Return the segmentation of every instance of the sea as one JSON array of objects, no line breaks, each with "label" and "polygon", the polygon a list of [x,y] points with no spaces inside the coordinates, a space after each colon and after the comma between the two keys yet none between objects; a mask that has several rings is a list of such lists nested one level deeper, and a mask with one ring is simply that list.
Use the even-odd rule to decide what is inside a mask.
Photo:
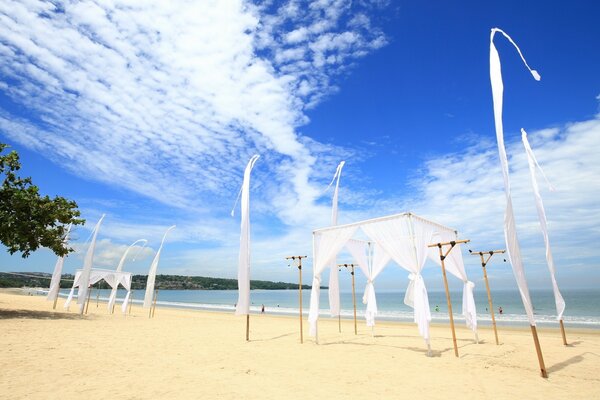
[{"label": "sea", "polygon": [[[159,290],[156,307],[166,307],[227,312],[234,312],[238,294],[236,290]],[[578,290],[561,290],[566,303],[564,322],[566,326],[585,328],[600,329],[600,290]],[[267,314],[299,315],[299,290],[251,290],[251,313],[260,313],[263,305]],[[498,326],[528,326],[528,321],[518,291],[506,290],[492,291],[495,318]],[[377,291],[378,314],[375,320],[388,321],[413,321],[413,310],[404,304],[404,292],[396,291]],[[534,305],[534,314],[538,326],[556,326],[556,310],[552,290],[530,290],[530,296]],[[433,324],[449,322],[448,309],[445,292],[428,292]],[[475,297],[478,320],[480,326],[492,325],[486,292],[476,292]],[[353,296],[351,292],[341,292],[341,318],[353,318]],[[465,321],[462,317],[462,292],[451,293],[453,314],[455,322]],[[89,302],[106,302],[110,293],[110,289],[93,289]],[[330,318],[328,307],[328,294],[326,289],[322,289],[320,300],[320,318]],[[366,307],[362,301],[362,293],[356,292],[357,319],[363,320]],[[310,296],[310,290],[303,290],[303,314],[308,315]],[[133,290],[133,304],[142,304],[144,290]],[[127,292],[118,290],[119,305]],[[69,290],[61,290],[60,296],[67,297]],[[501,315],[497,310],[500,306],[503,311]]]}]

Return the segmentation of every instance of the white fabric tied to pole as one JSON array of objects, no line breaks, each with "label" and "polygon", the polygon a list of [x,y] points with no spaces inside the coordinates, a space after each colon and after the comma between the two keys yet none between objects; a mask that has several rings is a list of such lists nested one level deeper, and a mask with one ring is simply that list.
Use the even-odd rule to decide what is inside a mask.
[{"label": "white fabric tied to pole", "polygon": [[[330,266],[329,284],[328,295],[330,307],[330,316],[335,317],[340,315],[340,305],[339,282],[339,272],[336,259],[334,259]],[[327,189],[332,185],[334,181],[336,182],[334,192],[332,199],[332,212],[331,225],[334,226],[338,224],[338,200],[339,186],[342,169],[345,164],[345,161],[341,161],[337,167],[333,178]]]},{"label": "white fabric tied to pole", "polygon": [[104,213],[94,228],[92,239],[89,246],[85,256],[84,261],[83,268],[81,276],[81,284],[79,285],[77,302],[79,305],[79,314],[83,314],[85,302],[87,296],[88,290],[88,286],[92,284],[89,283],[90,279],[90,273],[93,266],[93,257],[95,249],[96,240],[100,226],[105,216]]},{"label": "white fabric tied to pole", "polygon": [[144,299],[143,308],[149,308],[151,307],[154,294],[155,280],[160,257],[165,240],[169,232],[177,226],[173,225],[168,228],[164,234],[162,239],[161,244],[152,262],[148,275],[146,289]]},{"label": "white fabric tied to pole", "polygon": [[[456,244],[445,259],[444,263],[446,271],[458,278],[463,282],[462,306],[462,314],[465,319],[466,326],[472,330],[477,335],[477,314],[473,291],[474,287],[474,283],[468,280],[462,255],[462,248],[460,244]],[[437,232],[432,240],[432,243],[445,243],[458,240],[456,232]],[[429,249],[429,258],[437,264],[441,266],[441,262],[439,254],[439,248],[433,247]],[[447,251],[447,246],[444,251]]]},{"label": "white fabric tied to pole", "polygon": [[398,219],[390,219],[374,223],[369,223],[362,225],[362,229],[368,237],[381,246],[394,262],[411,272],[409,277],[410,281],[405,298],[405,303],[414,309],[414,322],[418,324],[419,331],[425,341],[429,344],[429,324],[431,320],[427,291],[421,275],[421,271],[427,259],[428,248],[435,229],[432,225],[418,221],[413,224],[413,217],[409,213],[408,218]]},{"label": "white fabric tied to pole", "polygon": [[[121,272],[125,261],[127,256],[129,252],[137,243],[144,242],[144,246],[147,242],[147,239],[139,239],[132,243],[125,251],[120,260],[116,269],[116,272]],[[118,289],[118,287],[113,287],[109,298],[108,307],[109,313],[111,310],[115,303]],[[129,294],[127,292],[127,297]]]},{"label": "white fabric tied to pole", "polygon": [[390,256],[377,243],[354,240],[349,240],[346,246],[356,262],[367,278],[365,289],[362,300],[366,306],[365,315],[366,325],[372,328],[375,324],[375,317],[378,312],[374,282],[378,275],[390,261]]},{"label": "white fabric tied to pole", "polygon": [[494,119],[500,159],[504,182],[506,201],[506,205],[504,221],[504,231],[508,257],[511,264],[521,297],[530,325],[535,326],[535,320],[533,314],[533,308],[524,271],[517,234],[512,202],[507,155],[504,142],[503,124],[502,120],[503,102],[503,84],[500,59],[497,51],[493,42],[495,33],[499,32],[505,36],[516,48],[524,63],[536,80],[540,81],[540,75],[529,67],[519,48],[513,40],[503,30],[496,28],[492,28],[490,38],[490,77],[493,97]]},{"label": "white fabric tied to pole", "polygon": [[313,282],[311,292],[309,315],[310,335],[315,336],[317,332],[316,324],[318,319],[321,275],[324,270],[328,267],[349,239],[353,236],[358,227],[347,227],[321,233],[313,234],[313,247],[314,251],[313,260]]},{"label": "white fabric tied to pole", "polygon": [[[60,283],[62,275],[62,271],[64,263],[65,256],[62,256],[57,259],[49,287],[49,291],[46,299],[49,301],[53,301],[57,299],[60,289]],[[68,225],[63,242],[66,246],[68,243],[70,231],[72,227],[72,223]]]},{"label": "white fabric tied to pole", "polygon": [[238,272],[238,300],[236,304],[236,315],[248,315],[250,307],[250,260],[251,256],[250,245],[250,180],[251,172],[255,163],[258,159],[260,155],[254,155],[249,161],[245,169],[241,195],[241,223],[240,246]]},{"label": "white fabric tied to pole", "polygon": [[547,227],[547,220],[545,210],[536,177],[536,166],[548,184],[551,191],[554,191],[554,189],[546,177],[533,152],[527,138],[527,134],[525,130],[521,129],[522,135],[522,139],[527,155],[531,179],[538,216],[545,244],[547,265],[549,270],[554,294],[557,313],[557,318],[559,321],[563,319],[563,315],[565,308],[565,302],[559,290],[555,275],[555,267],[550,245]]}]

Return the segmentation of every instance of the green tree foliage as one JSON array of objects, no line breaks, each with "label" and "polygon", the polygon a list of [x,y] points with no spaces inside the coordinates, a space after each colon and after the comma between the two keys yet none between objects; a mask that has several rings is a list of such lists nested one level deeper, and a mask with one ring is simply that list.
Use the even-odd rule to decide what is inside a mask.
[{"label": "green tree foliage", "polygon": [[0,143],[0,176],[4,177],[0,191],[0,240],[8,249],[9,253],[21,252],[24,259],[40,247],[50,248],[56,255],[63,256],[74,250],[65,245],[64,240],[67,224],[79,225],[86,221],[79,218],[80,214],[76,202],[57,196],[53,200],[48,196],[41,196],[38,187],[33,185],[30,177],[24,178],[19,177],[17,173],[21,167],[18,153],[14,150],[7,154],[1,154],[9,145]]}]

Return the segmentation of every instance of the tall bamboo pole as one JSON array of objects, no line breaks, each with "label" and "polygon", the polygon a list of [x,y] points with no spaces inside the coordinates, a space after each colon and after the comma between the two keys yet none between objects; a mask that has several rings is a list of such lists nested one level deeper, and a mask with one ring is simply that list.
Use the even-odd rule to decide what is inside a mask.
[{"label": "tall bamboo pole", "polygon": [[53,305],[53,310],[57,309],[56,308],[58,297],[59,292],[60,294],[60,281],[59,283],[59,287],[58,292],[54,300]]},{"label": "tall bamboo pole", "polygon": [[97,309],[99,306],[99,300],[100,292],[100,288],[97,288],[97,292],[96,305]]},{"label": "tall bamboo pole", "polygon": [[302,294],[302,259],[308,256],[289,256],[284,258],[287,260],[293,260],[290,262],[294,263],[297,259],[298,263],[297,267],[299,271],[299,310],[300,332],[300,341],[303,345],[303,317]]},{"label": "tall bamboo pole", "polygon": [[355,335],[357,335],[357,322],[356,307],[355,286],[354,272],[356,271],[354,269],[355,265],[353,264],[338,264],[338,268],[340,266],[345,266],[343,267],[349,268],[351,274],[352,280],[352,288],[353,304],[354,326]]},{"label": "tall bamboo pole", "polygon": [[155,293],[154,298],[153,305],[151,309],[152,311],[152,318],[154,317],[155,313],[156,306],[158,295],[158,289],[155,289]]},{"label": "tall bamboo pole", "polygon": [[85,310],[85,314],[89,313],[88,312],[89,304],[90,300],[91,288],[90,286],[88,289],[86,305]]},{"label": "tall bamboo pole", "polygon": [[[449,291],[447,278],[445,266],[445,259],[455,246],[456,244],[465,243],[469,242],[469,240],[462,240],[458,241],[452,241],[445,243],[438,243],[429,245],[428,247],[438,247],[440,256],[442,272],[443,276],[445,289],[448,308],[451,329],[453,341],[454,352],[456,357],[459,357],[458,350],[455,329],[453,317],[452,305]],[[448,250],[444,255],[442,248],[444,246],[451,246]]]},{"label": "tall bamboo pole", "polygon": [[492,323],[493,328],[495,337],[496,345],[499,345],[499,342],[493,304],[488,280],[486,267],[490,260],[494,254],[500,254],[505,253],[505,250],[498,250],[488,251],[489,256],[485,260],[484,256],[485,252],[474,252],[470,250],[468,251],[473,255],[479,255],[481,259],[481,264],[483,271],[484,279],[486,287],[487,294],[490,314],[491,315]]}]

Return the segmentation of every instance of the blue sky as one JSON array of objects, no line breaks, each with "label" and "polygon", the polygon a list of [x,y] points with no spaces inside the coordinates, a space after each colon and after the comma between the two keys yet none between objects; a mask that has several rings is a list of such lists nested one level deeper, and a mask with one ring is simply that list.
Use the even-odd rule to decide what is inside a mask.
[{"label": "blue sky", "polygon": [[[322,194],[340,160],[346,160],[341,183],[339,220],[340,224],[409,210],[457,229],[477,249],[502,248],[503,189],[494,134],[488,60],[490,28],[501,27],[517,41],[531,66],[540,72],[543,81],[535,83],[508,42],[497,37],[505,84],[504,123],[519,231],[530,287],[550,287],[519,128],[527,128],[535,153],[557,191],[551,193],[542,185],[560,285],[564,287],[598,287],[600,271],[592,243],[600,239],[599,173],[600,129],[600,54],[598,50],[600,5],[590,0],[550,6],[547,2],[489,2],[297,1],[249,3],[239,0],[189,3],[87,2],[55,5],[34,1],[3,2],[0,11],[0,138],[21,153],[24,175],[31,175],[44,193],[76,199],[88,225],[75,231],[72,243],[78,251],[67,259],[65,273],[80,266],[88,232],[103,212],[107,214],[96,253],[97,266],[114,267],[128,244],[142,237],[150,242],[124,269],[145,274],[164,231],[170,225],[177,224],[163,251],[158,272],[235,278],[238,254],[239,220],[228,216],[241,183],[244,166],[254,152],[262,155],[253,172],[251,197],[254,279],[294,281],[296,277],[282,257],[292,254],[311,254],[311,231],[329,224],[331,193]],[[44,249],[25,260],[0,251],[0,271],[51,271],[56,258]],[[379,289],[405,288],[407,274],[396,267],[387,269],[378,280]],[[510,266],[499,262],[489,274],[498,288],[515,288]],[[481,285],[481,272],[475,257],[465,257],[470,278]],[[430,267],[425,277],[430,288],[442,288],[439,270]]]}]

